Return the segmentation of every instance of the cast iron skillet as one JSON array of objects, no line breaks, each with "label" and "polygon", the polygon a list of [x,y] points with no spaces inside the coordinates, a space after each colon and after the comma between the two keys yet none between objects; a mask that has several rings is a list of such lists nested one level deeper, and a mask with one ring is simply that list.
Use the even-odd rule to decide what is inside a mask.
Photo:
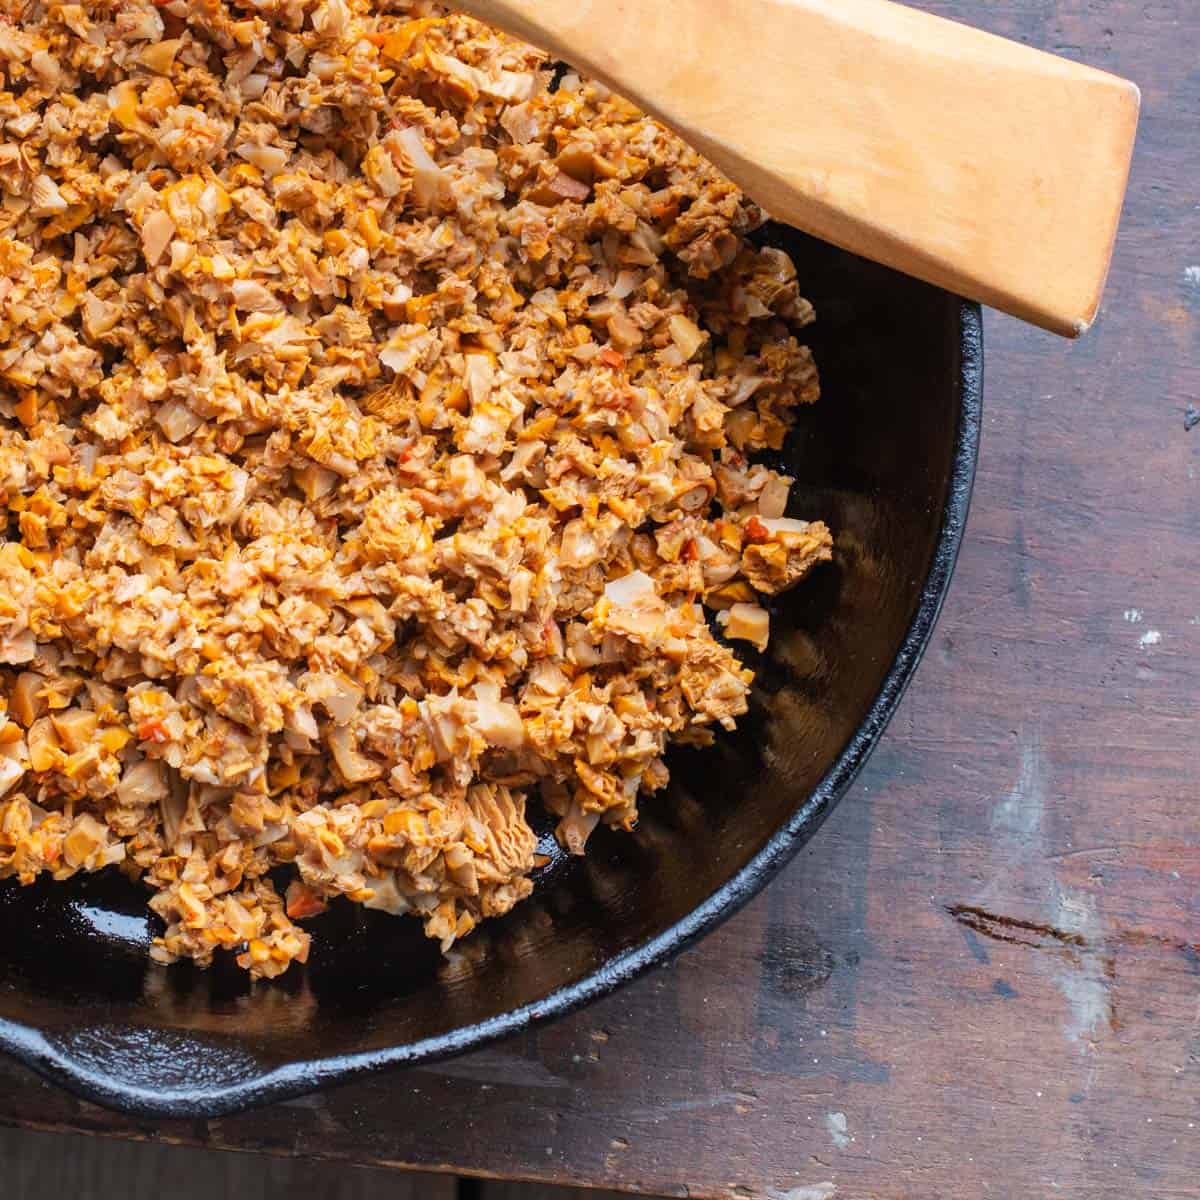
[{"label": "cast iron skillet", "polygon": [[772,229],[764,235],[795,254],[804,293],[816,303],[820,320],[810,333],[824,382],[824,397],[802,420],[783,457],[798,478],[790,513],[828,519],[837,540],[836,560],[776,605],[770,651],[760,663],[752,710],[736,734],[672,758],[673,785],[648,805],[635,836],[597,833],[582,860],[554,856],[528,902],[466,940],[449,961],[421,936],[416,922],[338,905],[316,922],[313,959],[278,982],[250,988],[236,968],[156,967],[145,958],[151,927],[142,891],[113,873],[63,884],[0,885],[0,1047],[88,1100],[158,1118],[212,1116],[291,1096],[385,1068],[457,1054],[602,996],[711,929],[754,895],[810,837],[853,780],[891,716],[919,660],[944,598],[966,520],[980,428],[982,356],[978,307],[788,230]]}]

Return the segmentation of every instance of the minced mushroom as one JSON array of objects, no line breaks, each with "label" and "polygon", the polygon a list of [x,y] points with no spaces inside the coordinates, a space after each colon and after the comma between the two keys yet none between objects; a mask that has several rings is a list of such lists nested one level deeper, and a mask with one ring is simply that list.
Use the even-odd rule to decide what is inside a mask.
[{"label": "minced mushroom", "polygon": [[310,955],[304,922],[337,901],[413,916],[445,948],[528,896],[538,859],[530,808],[551,813],[562,845],[580,855],[596,827],[631,830],[646,797],[667,785],[670,746],[701,743],[745,714],[753,677],[738,652],[768,644],[769,618],[761,602],[833,556],[825,525],[786,517],[791,480],[753,457],[782,446],[794,408],[818,398],[817,367],[795,333],[813,317],[787,255],[749,238],[764,215],[690,147],[606,88],[569,73],[554,92],[544,54],[432,1],[292,0],[287,4],[121,2],[31,6],[4,36],[22,65],[7,95],[0,159],[9,223],[1,282],[7,333],[0,374],[8,421],[0,433],[0,500],[8,509],[0,567],[0,877],[67,876],[116,864],[146,885],[161,926],[150,954],[160,964],[229,954],[255,978],[274,978]]}]

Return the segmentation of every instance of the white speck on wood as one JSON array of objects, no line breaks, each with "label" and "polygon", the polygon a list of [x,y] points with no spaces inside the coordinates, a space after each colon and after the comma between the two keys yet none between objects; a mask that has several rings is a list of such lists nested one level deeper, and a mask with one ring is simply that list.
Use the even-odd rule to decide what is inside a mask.
[{"label": "white speck on wood", "polygon": [[1143,647],[1147,647],[1160,644],[1162,640],[1162,635],[1160,631],[1154,630],[1148,630],[1139,640],[1139,645]]},{"label": "white speck on wood", "polygon": [[835,1147],[839,1149],[845,1149],[853,1140],[848,1131],[847,1119],[845,1113],[840,1112],[831,1112],[826,1115],[826,1125],[831,1139]]},{"label": "white speck on wood", "polygon": [[1184,283],[1188,287],[1200,290],[1200,265],[1192,265],[1185,267],[1183,274]]},{"label": "white speck on wood", "polygon": [[1143,614],[1142,610],[1135,608],[1129,608],[1124,611],[1123,616],[1125,621],[1135,624],[1141,622],[1143,618]]}]

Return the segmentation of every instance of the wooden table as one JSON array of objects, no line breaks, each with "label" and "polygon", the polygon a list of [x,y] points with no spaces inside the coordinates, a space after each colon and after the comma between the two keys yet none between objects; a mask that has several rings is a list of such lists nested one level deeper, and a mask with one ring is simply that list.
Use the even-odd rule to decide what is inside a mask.
[{"label": "wooden table", "polygon": [[691,1196],[778,1199],[1197,1196],[1200,1161],[1200,815],[1195,704],[1200,688],[1200,479],[1200,428],[1188,430],[1200,393],[1200,10],[1196,0],[925,0],[923,6],[1122,73],[1142,84],[1145,114],[1108,299],[1098,328],[1074,346],[997,318],[988,320],[986,424],[972,518],[951,597],[918,678],[866,773],[816,840],[758,902],[678,962],[569,1020],[457,1061],[227,1120],[156,1126],[83,1106],[8,1063],[0,1064],[0,1121],[138,1137]]}]

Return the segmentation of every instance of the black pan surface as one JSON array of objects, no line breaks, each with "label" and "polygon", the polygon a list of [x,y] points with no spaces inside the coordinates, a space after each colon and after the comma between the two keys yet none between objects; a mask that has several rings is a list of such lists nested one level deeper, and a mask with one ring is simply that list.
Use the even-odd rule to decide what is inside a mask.
[{"label": "black pan surface", "polygon": [[232,963],[203,972],[187,966],[157,967],[145,957],[152,927],[143,892],[115,874],[26,888],[0,883],[0,1048],[88,1100],[159,1118],[212,1116],[284,1098],[372,1072],[457,1054],[602,996],[705,933],[751,898],[801,847],[848,788],[893,713],[926,645],[949,583],[968,510],[981,420],[982,350],[978,307],[786,229],[771,228],[763,236],[794,254],[804,294],[817,305],[818,323],[809,332],[823,380],[822,402],[804,413],[782,458],[797,478],[789,514],[828,520],[837,542],[835,561],[776,604],[770,650],[760,661],[751,714],[711,749],[676,753],[670,790],[647,804],[635,835],[597,832],[584,859],[564,860],[546,829],[542,848],[553,855],[531,898],[505,919],[486,925],[444,960],[414,922],[337,904],[315,923],[311,963],[275,983],[250,986]]}]

